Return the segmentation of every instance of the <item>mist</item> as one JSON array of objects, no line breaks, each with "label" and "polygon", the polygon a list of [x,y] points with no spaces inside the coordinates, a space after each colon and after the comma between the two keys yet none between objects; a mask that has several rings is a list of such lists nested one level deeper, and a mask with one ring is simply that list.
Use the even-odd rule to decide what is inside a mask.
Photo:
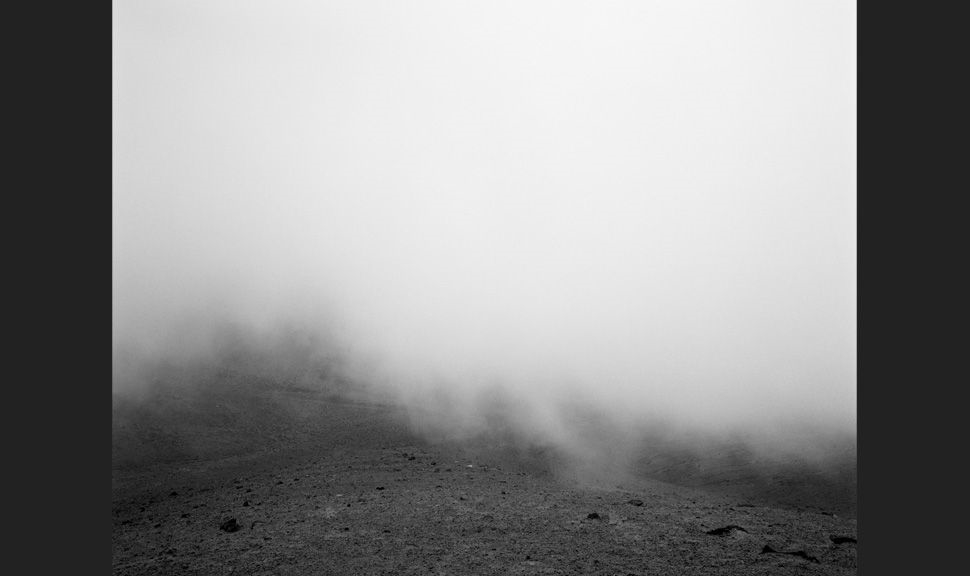
[{"label": "mist", "polygon": [[163,362],[224,361],[233,345],[269,350],[264,369],[307,375],[310,366],[339,366],[342,375],[412,408],[416,424],[459,435],[487,431],[495,418],[535,441],[596,451],[596,434],[576,425],[576,409],[601,416],[616,434],[633,436],[652,426],[699,434],[740,434],[753,442],[795,442],[804,429],[856,434],[856,163],[855,6],[844,2],[456,2],[162,1],[116,0],[113,15],[113,391],[120,395],[146,385],[145,368]]}]

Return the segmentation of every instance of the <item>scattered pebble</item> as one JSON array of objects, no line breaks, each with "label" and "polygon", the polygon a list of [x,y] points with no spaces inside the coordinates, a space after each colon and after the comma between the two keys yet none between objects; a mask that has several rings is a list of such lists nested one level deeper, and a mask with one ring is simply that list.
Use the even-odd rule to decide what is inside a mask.
[{"label": "scattered pebble", "polygon": [[721,536],[727,535],[732,533],[736,531],[748,533],[742,526],[730,525],[722,527],[707,531],[706,534],[710,535]]},{"label": "scattered pebble", "polygon": [[220,525],[220,529],[227,532],[234,532],[239,531],[240,527],[235,518],[229,518]]}]

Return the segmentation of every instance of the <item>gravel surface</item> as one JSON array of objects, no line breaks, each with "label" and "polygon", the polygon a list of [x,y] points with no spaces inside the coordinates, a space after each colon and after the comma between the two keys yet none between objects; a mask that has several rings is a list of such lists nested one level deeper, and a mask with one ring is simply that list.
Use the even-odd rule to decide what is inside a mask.
[{"label": "gravel surface", "polygon": [[[856,518],[816,508],[783,507],[738,500],[735,495],[646,478],[627,479],[615,485],[580,483],[557,474],[513,450],[479,449],[467,444],[425,441],[413,434],[401,414],[389,406],[339,401],[293,392],[288,401],[254,408],[251,403],[195,396],[180,403],[179,396],[114,407],[113,520],[114,574],[622,574],[852,574],[856,572]],[[163,411],[161,405],[182,406],[181,410]]]}]

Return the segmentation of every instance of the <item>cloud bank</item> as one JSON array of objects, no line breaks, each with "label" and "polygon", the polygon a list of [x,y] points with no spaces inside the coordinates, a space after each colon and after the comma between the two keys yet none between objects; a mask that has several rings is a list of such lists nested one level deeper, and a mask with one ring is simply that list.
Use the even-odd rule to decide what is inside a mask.
[{"label": "cloud bank", "polygon": [[133,383],[118,366],[159,358],[204,358],[218,353],[225,326],[273,342],[292,327],[318,345],[323,358],[337,349],[361,377],[419,408],[441,406],[466,425],[482,417],[482,401],[499,389],[531,424],[553,435],[563,402],[605,411],[621,424],[664,420],[704,429],[770,427],[795,423],[854,432],[856,404],[855,7],[839,2],[528,2],[147,2],[115,1],[113,73],[113,342],[116,392]]}]

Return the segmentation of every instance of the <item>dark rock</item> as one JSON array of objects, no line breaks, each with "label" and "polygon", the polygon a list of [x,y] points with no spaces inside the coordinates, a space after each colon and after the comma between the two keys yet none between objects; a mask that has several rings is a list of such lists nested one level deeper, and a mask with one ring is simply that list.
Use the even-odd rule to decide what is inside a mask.
[{"label": "dark rock", "polygon": [[807,554],[805,551],[799,550],[800,551],[788,552],[787,554],[796,556],[807,560],[814,563],[820,563],[820,561],[816,558]]},{"label": "dark rock", "polygon": [[380,491],[385,489],[386,488],[382,486],[378,486],[377,488],[376,486],[376,490]]},{"label": "dark rock", "polygon": [[778,551],[774,549],[769,545],[765,545],[760,553],[761,554],[765,554],[769,553],[776,554],[782,554],[796,556],[811,562],[820,564],[820,561],[816,558],[807,554],[804,550],[790,551]]},{"label": "dark rock", "polygon": [[634,506],[643,506],[644,502],[642,500],[638,499],[632,499],[628,501],[628,504],[630,504]]},{"label": "dark rock", "polygon": [[598,513],[594,512],[587,514],[587,519],[600,519],[600,515]]},{"label": "dark rock", "polygon": [[836,544],[853,543],[857,543],[857,539],[852,537],[840,536],[830,536],[831,541]]},{"label": "dark rock", "polygon": [[245,500],[242,505],[245,507],[246,507],[250,506],[250,502],[249,500]]},{"label": "dark rock", "polygon": [[744,528],[736,525],[730,525],[714,529],[706,532],[707,535],[723,536],[727,535],[735,531],[747,532]]},{"label": "dark rock", "polygon": [[234,532],[239,531],[240,527],[235,518],[229,518],[220,525],[220,529],[227,532]]}]

